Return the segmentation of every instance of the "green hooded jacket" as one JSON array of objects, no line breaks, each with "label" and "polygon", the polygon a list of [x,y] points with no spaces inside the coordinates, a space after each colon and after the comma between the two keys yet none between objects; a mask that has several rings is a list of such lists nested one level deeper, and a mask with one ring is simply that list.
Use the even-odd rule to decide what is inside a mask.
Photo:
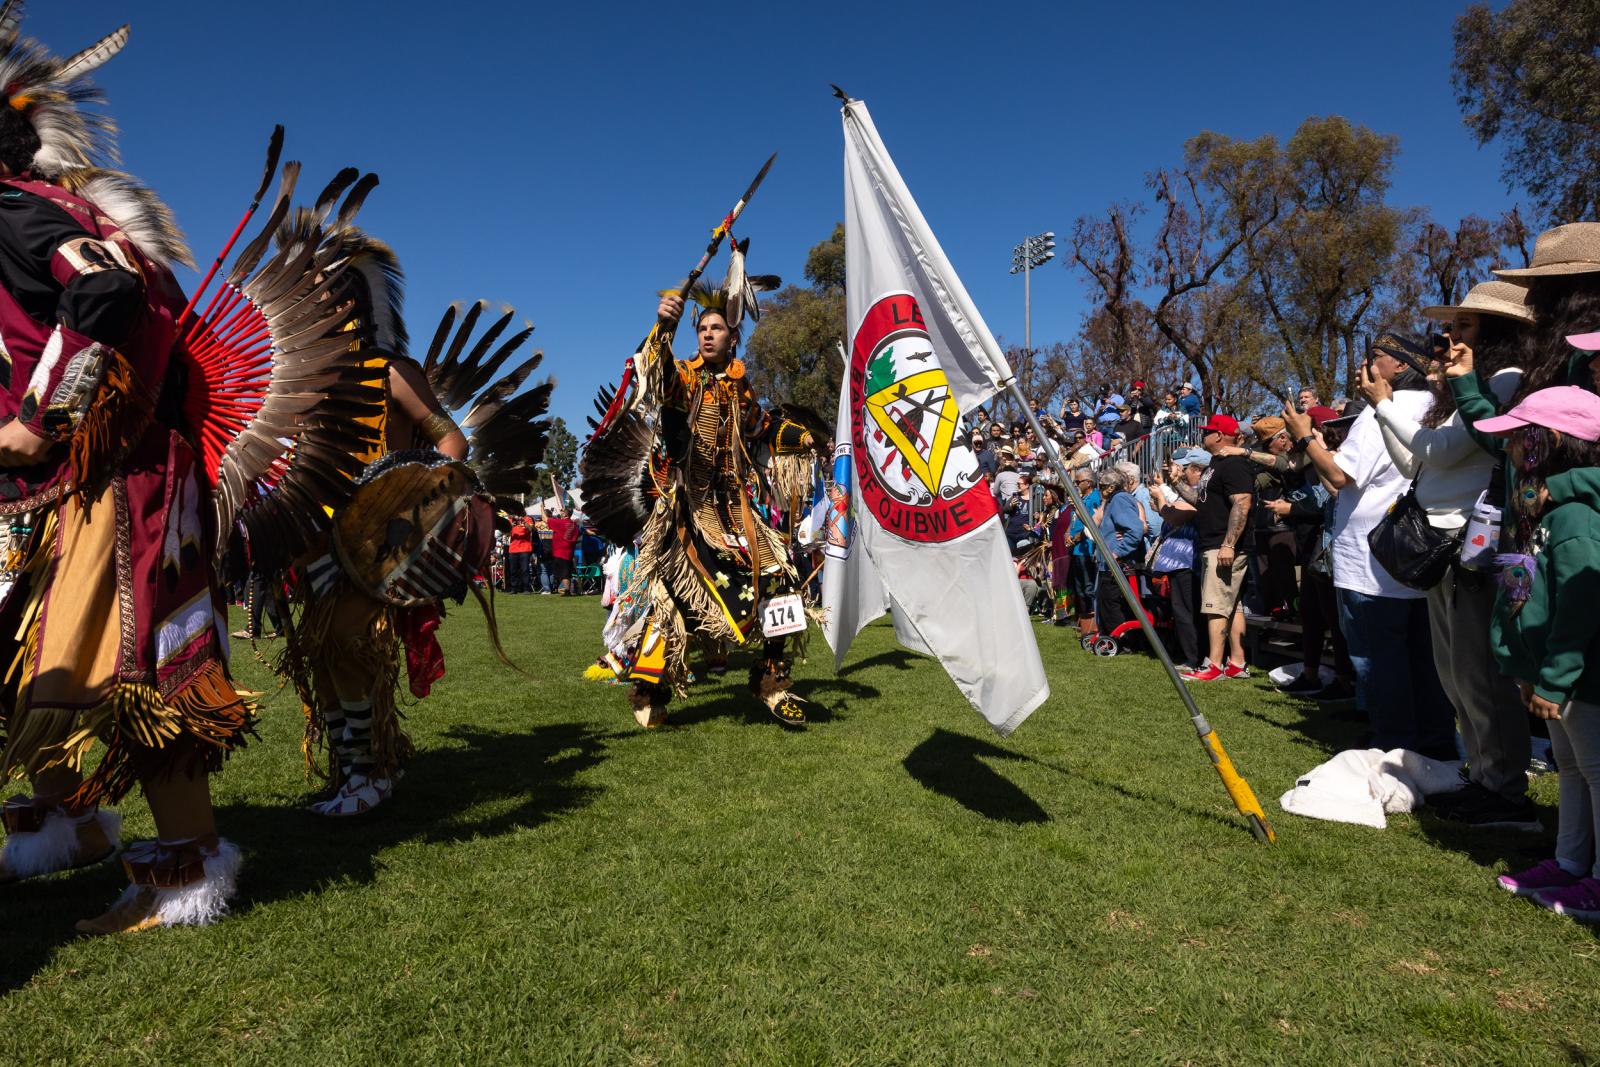
[{"label": "green hooded jacket", "polygon": [[[1474,428],[1475,423],[1501,414],[1501,406],[1480,375],[1475,371],[1459,377],[1446,379],[1455,398],[1460,416],[1470,436],[1489,454],[1498,457],[1503,455],[1504,439],[1498,436],[1481,433]],[[1575,349],[1568,362],[1565,384],[1579,386],[1593,392],[1595,384],[1587,366],[1595,354]]]},{"label": "green hooded jacket", "polygon": [[1500,670],[1509,677],[1533,684],[1536,694],[1560,706],[1571,699],[1600,704],[1600,590],[1600,470],[1585,468],[1556,474],[1546,482],[1550,500],[1539,525],[1546,541],[1537,553],[1530,598],[1513,617],[1504,591],[1497,593],[1491,627],[1491,645]]}]

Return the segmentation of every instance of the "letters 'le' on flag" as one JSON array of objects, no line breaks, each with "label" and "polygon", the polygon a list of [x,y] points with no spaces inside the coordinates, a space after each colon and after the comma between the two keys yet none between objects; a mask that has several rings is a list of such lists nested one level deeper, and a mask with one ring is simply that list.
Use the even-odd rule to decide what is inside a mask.
[{"label": "letters 'le' on flag", "polygon": [[891,610],[901,643],[936,656],[969,701],[1001,735],[1008,734],[1050,695],[993,496],[967,443],[963,416],[995,395],[1012,376],[1007,362],[923,218],[876,132],[864,103],[854,100],[844,106],[847,316],[851,340],[839,405],[830,499],[835,515],[828,534],[830,561],[824,569],[825,632],[839,666],[859,629]]}]

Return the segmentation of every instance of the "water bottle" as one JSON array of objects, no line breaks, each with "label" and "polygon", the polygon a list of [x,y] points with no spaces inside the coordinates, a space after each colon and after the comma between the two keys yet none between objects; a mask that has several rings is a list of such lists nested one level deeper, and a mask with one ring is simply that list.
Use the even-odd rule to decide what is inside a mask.
[{"label": "water bottle", "polygon": [[1501,509],[1488,503],[1488,492],[1481,492],[1464,531],[1459,564],[1465,569],[1487,574],[1494,570],[1494,557],[1498,551],[1503,515]]}]

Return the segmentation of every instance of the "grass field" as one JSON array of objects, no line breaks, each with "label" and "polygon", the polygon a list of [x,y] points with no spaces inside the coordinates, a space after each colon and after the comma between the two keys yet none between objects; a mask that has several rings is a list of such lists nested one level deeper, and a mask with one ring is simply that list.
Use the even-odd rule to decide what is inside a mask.
[{"label": "grass field", "polygon": [[[1153,660],[1092,660],[1061,629],[1038,628],[1054,696],[1007,742],[997,742],[936,665],[900,651],[883,625],[864,632],[839,678],[816,632],[811,663],[797,670],[799,692],[825,709],[806,731],[789,731],[755,708],[734,679],[701,684],[664,731],[637,731],[621,690],[582,680],[602,619],[596,599],[501,598],[506,641],[531,678],[493,661],[475,608],[457,610],[443,629],[450,674],[408,718],[419,752],[397,799],[365,821],[330,823],[303,812],[299,706],[280,693],[266,707],[259,739],[215,781],[220,824],[248,856],[235,916],[221,925],[91,941],[72,938],[71,921],[98,912],[120,889],[110,866],[0,890],[0,1063],[364,1063],[746,1064],[1007,1063],[1556,1063],[1600,1060],[1600,944],[1591,932],[1495,889],[1492,874],[1548,853],[1548,843],[1527,834],[1455,831],[1428,818],[1394,817],[1386,832],[1296,819],[1275,805],[1295,777],[1353,739],[1354,730],[1257,682],[1203,686],[1198,698],[1275,821],[1280,843],[1260,847],[1236,816]],[[247,686],[270,684],[245,647],[236,673]],[[128,800],[128,837],[152,832],[141,801]],[[1535,788],[1553,829],[1554,781]]]}]

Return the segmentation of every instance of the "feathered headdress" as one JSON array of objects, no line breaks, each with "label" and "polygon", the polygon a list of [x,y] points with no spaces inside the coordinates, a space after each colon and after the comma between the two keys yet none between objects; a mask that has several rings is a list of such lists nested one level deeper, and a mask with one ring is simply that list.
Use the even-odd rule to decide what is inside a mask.
[{"label": "feathered headdress", "polygon": [[87,78],[123,48],[130,35],[126,24],[69,58],[54,57],[40,42],[20,36],[24,0],[8,0],[0,5],[0,116],[28,123],[40,141],[29,168],[37,177],[60,184],[92,204],[149,258],[165,266],[193,264],[187,244],[170,209],[148,188],[128,174],[97,165],[117,160],[115,123],[109,116],[86,109],[86,105],[104,102],[103,94]]},{"label": "feathered headdress", "polygon": [[50,54],[39,42],[19,36],[23,10],[23,0],[6,0],[0,12],[0,105],[22,116],[36,131],[42,144],[33,160],[33,168],[40,176],[53,180],[68,170],[91,167],[97,159],[116,160],[115,123],[107,116],[85,110],[86,104],[103,102],[103,94],[86,78],[121,50],[128,40],[129,28],[124,25],[87,48],[65,59]]},{"label": "feathered headdress", "polygon": [[[714,311],[723,316],[731,330],[738,331],[746,315],[753,321],[759,321],[759,309],[755,293],[775,290],[781,286],[781,279],[775,275],[750,275],[746,273],[745,256],[750,241],[747,237],[743,242],[732,241],[728,269],[723,285],[714,288],[703,281],[698,281],[688,290],[688,298],[701,308],[695,318],[707,311]],[[682,285],[661,292],[662,296],[678,294]]]}]

